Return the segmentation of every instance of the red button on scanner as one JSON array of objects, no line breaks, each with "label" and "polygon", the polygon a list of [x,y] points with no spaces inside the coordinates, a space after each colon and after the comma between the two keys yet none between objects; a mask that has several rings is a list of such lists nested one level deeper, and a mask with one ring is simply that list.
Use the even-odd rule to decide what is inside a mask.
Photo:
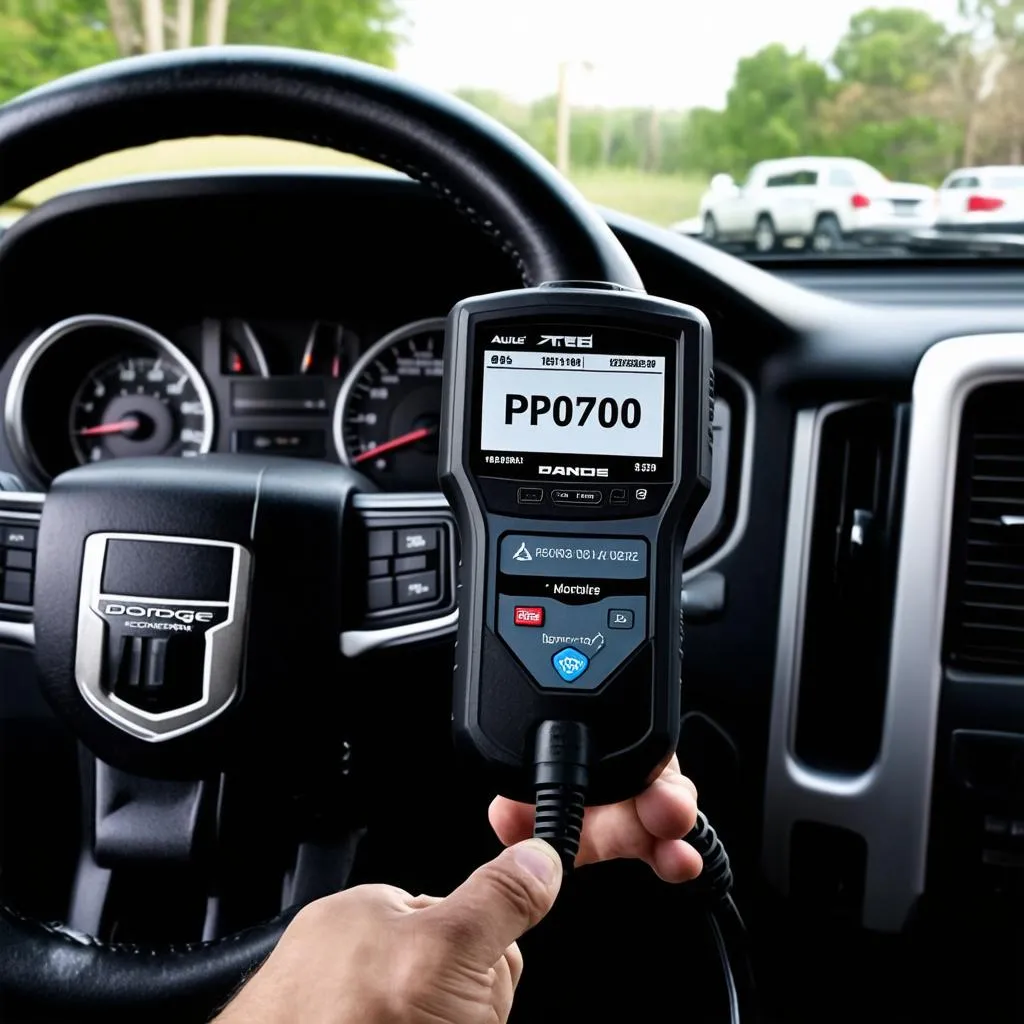
[{"label": "red button on scanner", "polygon": [[517,626],[526,626],[539,627],[544,625],[544,608],[537,606],[516,606],[514,609],[514,624]]}]

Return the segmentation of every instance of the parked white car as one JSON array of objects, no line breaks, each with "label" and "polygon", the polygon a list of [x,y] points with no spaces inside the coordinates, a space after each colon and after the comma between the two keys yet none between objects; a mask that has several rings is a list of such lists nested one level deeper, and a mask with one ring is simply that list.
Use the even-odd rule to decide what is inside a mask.
[{"label": "parked white car", "polygon": [[974,230],[989,232],[1009,232],[1018,233],[1024,231],[1024,166],[1010,165],[961,168],[951,173],[943,183],[938,193],[937,227],[941,229]]},{"label": "parked white car", "polygon": [[804,157],[765,161],[755,165],[741,187],[727,174],[716,175],[700,204],[702,235],[706,241],[752,244],[757,252],[769,253],[788,240],[799,240],[817,252],[833,251],[849,239],[863,242],[896,241],[917,230],[935,225],[935,190],[925,185],[891,182],[874,167],[858,159],[826,157]]}]

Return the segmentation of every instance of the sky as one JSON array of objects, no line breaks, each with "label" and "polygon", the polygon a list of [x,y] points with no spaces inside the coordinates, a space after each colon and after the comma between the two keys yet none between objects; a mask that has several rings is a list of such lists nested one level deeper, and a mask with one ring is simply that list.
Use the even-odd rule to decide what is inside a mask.
[{"label": "sky", "polygon": [[903,0],[902,4],[873,0],[404,0],[406,42],[398,52],[398,70],[421,83],[445,90],[466,86],[494,89],[523,102],[555,92],[560,61],[570,61],[569,92],[572,103],[583,106],[655,106],[668,109],[723,105],[738,59],[778,40],[792,49],[806,48],[812,58],[827,60],[852,15],[868,6],[920,8],[946,23],[955,24],[957,0]]}]

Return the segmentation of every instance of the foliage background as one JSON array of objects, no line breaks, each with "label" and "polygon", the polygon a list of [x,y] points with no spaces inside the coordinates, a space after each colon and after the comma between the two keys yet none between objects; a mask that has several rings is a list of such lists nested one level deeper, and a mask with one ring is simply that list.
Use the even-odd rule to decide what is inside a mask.
[{"label": "foliage background", "polygon": [[[574,108],[571,113],[568,150],[561,162],[591,198],[664,222],[690,215],[709,176],[723,170],[741,179],[756,160],[809,153],[856,156],[875,165],[892,179],[938,183],[957,164],[1024,163],[1024,0],[960,0],[961,26],[954,30],[916,8],[867,8],[853,17],[829,60],[821,63],[776,41],[739,61],[723,109]],[[122,55],[178,46],[231,42],[296,46],[343,54],[392,67],[406,19],[399,0],[0,0],[0,102],[58,76]],[[460,95],[515,130],[550,159],[556,159],[557,95],[524,105],[487,89],[464,88]]]}]

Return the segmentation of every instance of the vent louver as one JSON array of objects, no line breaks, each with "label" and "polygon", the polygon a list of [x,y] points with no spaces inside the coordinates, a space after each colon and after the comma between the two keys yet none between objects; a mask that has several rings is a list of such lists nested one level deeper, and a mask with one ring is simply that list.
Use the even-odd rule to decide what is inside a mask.
[{"label": "vent louver", "polygon": [[965,402],[961,426],[950,556],[944,661],[952,668],[997,674],[1024,675],[1024,383],[988,385],[973,392]]},{"label": "vent louver", "polygon": [[879,749],[885,701],[900,493],[898,466],[907,417],[906,408],[883,402],[865,402],[831,413],[821,428],[805,601],[805,614],[794,752],[808,765],[834,771],[855,772],[866,770],[873,762]]}]

